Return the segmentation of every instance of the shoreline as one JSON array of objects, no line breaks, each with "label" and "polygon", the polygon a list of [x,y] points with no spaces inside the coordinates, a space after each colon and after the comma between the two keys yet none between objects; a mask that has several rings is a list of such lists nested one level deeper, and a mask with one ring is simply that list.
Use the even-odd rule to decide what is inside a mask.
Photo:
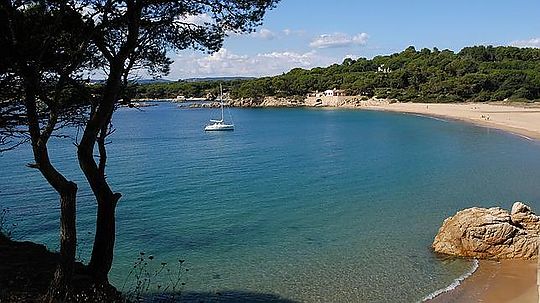
[{"label": "shoreline", "polygon": [[425,302],[435,303],[454,302],[479,302],[502,303],[521,303],[538,302],[538,294],[536,282],[537,270],[537,262],[532,260],[502,260],[498,261],[484,260],[480,260],[478,269],[472,275],[461,282],[459,286],[449,291],[443,293]]},{"label": "shoreline", "polygon": [[446,287],[438,289],[424,297],[420,302],[431,302],[452,293],[454,291],[463,284],[465,280],[472,276],[479,268],[479,261],[475,259],[472,262],[471,268],[463,274],[461,275]]},{"label": "shoreline", "polygon": [[488,103],[451,103],[447,104],[419,103],[382,103],[378,105],[370,105],[363,107],[359,107],[359,109],[422,115],[444,119],[448,119],[466,122],[479,126],[505,131],[531,141],[540,140],[540,107],[530,107]]},{"label": "shoreline", "polygon": [[[241,100],[229,100],[229,106],[240,108],[295,108],[300,107],[320,109],[343,109],[366,110],[382,111],[421,115],[449,120],[447,119],[471,123],[475,125],[505,131],[531,141],[540,141],[540,104],[508,104],[500,102],[466,103],[419,103],[407,102],[403,103],[388,99],[348,100],[339,103],[333,106],[314,106],[303,101],[297,101],[286,98],[273,98],[269,97],[264,99],[262,103],[245,102]],[[150,100],[153,101],[175,101],[168,99],[161,100]]]}]

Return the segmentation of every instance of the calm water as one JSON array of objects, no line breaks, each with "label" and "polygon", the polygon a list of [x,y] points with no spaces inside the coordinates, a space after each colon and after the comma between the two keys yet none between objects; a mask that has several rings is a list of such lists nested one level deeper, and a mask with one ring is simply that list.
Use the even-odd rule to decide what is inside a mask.
[{"label": "calm water", "polygon": [[[464,207],[498,205],[509,208],[515,200],[527,201],[540,210],[540,145],[509,134],[465,124],[409,115],[345,110],[283,109],[232,109],[237,129],[226,133],[205,133],[201,129],[213,113],[209,110],[183,110],[167,103],[140,111],[121,108],[115,115],[114,124],[117,129],[109,146],[108,176],[113,187],[124,194],[118,206],[117,246],[111,279],[120,288],[141,250],[156,257],[154,263],[165,262],[172,264],[183,258],[189,271],[181,273],[185,293],[220,293],[234,296],[241,292],[253,299],[267,300],[273,296],[304,302],[415,302],[435,290],[446,286],[471,267],[468,261],[438,259],[428,248],[443,219]],[[57,249],[58,210],[56,197],[38,173],[23,166],[32,160],[27,147],[0,156],[0,207],[10,207],[10,220],[17,222],[15,238],[42,242]],[[78,225],[80,237],[79,259],[88,260],[94,228],[95,204],[76,163],[72,141],[64,139],[51,153],[56,164],[72,179],[79,183]]]}]

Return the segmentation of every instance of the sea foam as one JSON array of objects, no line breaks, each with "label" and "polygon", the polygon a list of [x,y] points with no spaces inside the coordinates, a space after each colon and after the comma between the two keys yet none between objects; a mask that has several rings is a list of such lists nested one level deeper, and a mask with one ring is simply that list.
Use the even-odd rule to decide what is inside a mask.
[{"label": "sea foam", "polygon": [[457,288],[463,281],[469,277],[478,269],[479,265],[479,261],[475,259],[472,263],[470,270],[469,270],[457,278],[450,284],[447,287],[439,289],[431,293],[422,299],[420,302],[425,302],[433,299],[440,295],[451,291]]}]

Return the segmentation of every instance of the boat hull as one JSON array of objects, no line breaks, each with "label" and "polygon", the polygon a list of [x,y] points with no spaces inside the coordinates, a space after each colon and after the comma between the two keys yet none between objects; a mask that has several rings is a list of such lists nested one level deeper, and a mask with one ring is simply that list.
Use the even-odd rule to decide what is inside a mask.
[{"label": "boat hull", "polygon": [[204,130],[207,131],[234,131],[234,125],[226,125],[223,124],[219,125],[210,125],[206,126]]}]

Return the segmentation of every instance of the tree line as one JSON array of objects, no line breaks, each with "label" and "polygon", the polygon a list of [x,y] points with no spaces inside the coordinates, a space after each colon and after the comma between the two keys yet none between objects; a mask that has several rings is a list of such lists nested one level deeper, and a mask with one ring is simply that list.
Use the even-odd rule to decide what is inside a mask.
[{"label": "tree line", "polygon": [[[512,100],[530,101],[540,99],[540,48],[522,48],[507,46],[478,46],[466,47],[456,53],[450,50],[429,49],[425,48],[418,50],[411,46],[401,52],[390,55],[378,56],[371,59],[362,58],[356,59],[347,58],[341,63],[322,68],[305,69],[297,68],[281,75],[250,80],[223,83],[233,98],[259,98],[267,96],[285,97],[296,96],[304,96],[308,93],[330,89],[342,89],[349,95],[360,95],[368,97],[389,98],[402,101],[423,102],[456,102],[473,101],[478,102]],[[177,83],[140,86],[137,90],[138,95],[153,98],[159,98],[184,94],[202,96],[215,87],[215,83],[182,83]]]}]

